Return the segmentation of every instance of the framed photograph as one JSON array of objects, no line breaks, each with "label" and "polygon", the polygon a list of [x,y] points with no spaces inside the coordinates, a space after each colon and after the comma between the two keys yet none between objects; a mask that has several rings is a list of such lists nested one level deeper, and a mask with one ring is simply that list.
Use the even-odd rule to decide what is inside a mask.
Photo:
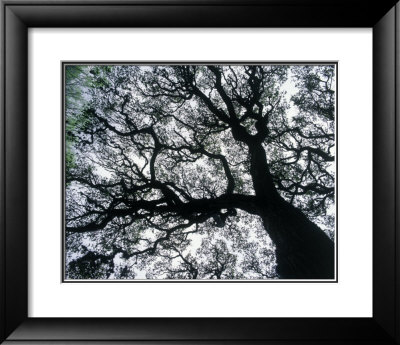
[{"label": "framed photograph", "polygon": [[1,306],[0,310],[1,342],[77,342],[153,341],[238,342],[259,341],[399,343],[399,267],[397,226],[398,170],[397,70],[398,60],[398,6],[394,0],[368,5],[360,1],[265,1],[249,2],[129,2],[2,1],[1,156]]},{"label": "framed photograph", "polygon": [[63,64],[64,108],[64,191],[65,195],[64,260],[64,282],[113,280],[118,281],[261,281],[281,279],[296,281],[336,281],[336,257],[335,149],[337,69],[337,63],[270,63],[258,64],[231,63],[151,64],[116,63],[86,64],[69,62]]}]

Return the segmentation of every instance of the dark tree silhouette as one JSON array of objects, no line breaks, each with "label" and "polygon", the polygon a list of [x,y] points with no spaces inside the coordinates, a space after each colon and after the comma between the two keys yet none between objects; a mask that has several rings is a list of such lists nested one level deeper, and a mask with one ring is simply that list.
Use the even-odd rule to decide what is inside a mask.
[{"label": "dark tree silhouette", "polygon": [[[201,66],[197,65],[145,66],[112,65],[108,66],[73,66],[66,65],[66,143],[67,151],[65,171],[66,193],[66,277],[70,279],[117,278],[178,279],[333,279],[335,274],[334,224],[335,158],[335,65]],[[80,97],[74,101],[77,91]]]}]

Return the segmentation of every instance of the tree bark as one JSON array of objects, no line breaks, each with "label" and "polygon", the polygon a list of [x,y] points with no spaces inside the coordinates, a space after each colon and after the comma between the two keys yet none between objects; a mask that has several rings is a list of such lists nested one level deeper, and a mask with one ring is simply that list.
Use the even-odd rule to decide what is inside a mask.
[{"label": "tree bark", "polygon": [[262,212],[262,217],[265,228],[274,243],[276,247],[277,269],[277,274],[283,279],[334,279],[335,267],[335,251],[333,241],[316,225],[312,222],[299,210],[279,196],[273,202],[269,202]]},{"label": "tree bark", "polygon": [[259,213],[263,221],[264,226],[276,247],[277,273],[281,279],[335,279],[335,251],[333,242],[318,226],[308,219],[304,213],[283,199],[277,191],[270,174],[265,151],[261,145],[254,145],[249,147],[251,162],[250,170],[256,195]]}]

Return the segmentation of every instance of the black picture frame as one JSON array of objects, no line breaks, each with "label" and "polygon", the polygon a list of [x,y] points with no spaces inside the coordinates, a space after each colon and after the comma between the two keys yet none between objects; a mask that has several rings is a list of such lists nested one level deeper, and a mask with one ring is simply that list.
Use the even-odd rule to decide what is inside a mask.
[{"label": "black picture frame", "polygon": [[[144,341],[148,343],[246,343],[262,341],[271,344],[296,344],[314,342],[329,344],[363,343],[368,344],[400,344],[400,265],[398,225],[400,177],[399,102],[399,8],[395,1],[327,0],[233,0],[229,1],[213,0],[114,0],[32,0],[0,0],[1,8],[0,149],[0,327],[0,340],[6,344],[51,343],[136,343]],[[28,308],[27,255],[28,225],[28,193],[27,30],[31,27],[294,27],[373,27],[373,198],[373,317],[367,318],[148,318],[28,318]]]}]

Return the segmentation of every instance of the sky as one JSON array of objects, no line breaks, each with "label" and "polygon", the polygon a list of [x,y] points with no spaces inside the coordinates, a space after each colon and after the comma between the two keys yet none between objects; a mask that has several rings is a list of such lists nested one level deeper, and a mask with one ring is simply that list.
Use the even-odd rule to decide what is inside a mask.
[{"label": "sky", "polygon": [[[238,227],[244,227],[248,228],[248,240],[254,241],[258,242],[261,247],[274,250],[274,245],[268,236],[266,236],[262,225],[258,217],[252,216],[248,216],[235,225]],[[291,77],[291,72],[289,71],[288,79],[283,85],[281,89],[285,91],[286,93],[285,97],[287,102],[292,105],[286,112],[286,116],[290,119],[297,115],[297,110],[293,105],[291,101],[291,96],[297,92],[297,87]],[[201,248],[204,235],[198,234],[190,234],[191,244],[187,248],[184,253],[186,255],[190,254],[194,255],[197,250]],[[239,262],[244,259],[243,254],[239,251],[235,251],[233,244],[227,238],[220,234],[213,237],[213,241],[221,240],[225,241],[231,253],[236,253]],[[95,247],[96,242],[94,241],[92,236],[82,236],[82,244],[89,248]],[[96,175],[103,177],[108,178],[113,174],[102,167],[97,165],[96,170]],[[135,279],[146,279],[146,270],[135,268],[136,275]],[[82,87],[83,102],[90,101],[90,96],[86,87]],[[118,266],[127,263],[120,255],[114,258],[114,263]],[[80,254],[76,253],[68,253],[68,257],[67,261],[77,258]],[[335,213],[335,206],[331,205],[327,213],[334,215]],[[316,222],[325,232],[329,232],[332,230],[323,227],[324,224]],[[330,169],[334,172],[336,165],[334,161]],[[70,192],[71,192],[78,187],[70,186]],[[114,275],[110,275],[110,279],[115,279]],[[260,230],[264,235],[264,236],[260,236]],[[133,260],[132,258],[132,266],[134,267]],[[140,164],[141,162],[137,161],[136,163]],[[252,227],[248,226],[252,223]],[[143,68],[146,69],[145,65]]]}]

